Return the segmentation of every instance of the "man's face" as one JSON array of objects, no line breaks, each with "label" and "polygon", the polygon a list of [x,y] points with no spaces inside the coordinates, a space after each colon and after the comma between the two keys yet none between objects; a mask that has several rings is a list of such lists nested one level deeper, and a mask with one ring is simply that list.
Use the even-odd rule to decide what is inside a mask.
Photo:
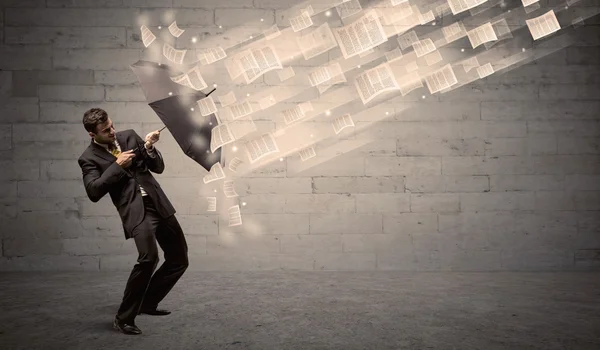
[{"label": "man's face", "polygon": [[89,135],[95,139],[99,143],[111,143],[115,141],[115,134],[116,132],[113,126],[112,120],[109,118],[107,118],[107,121],[103,123],[97,125],[96,129],[97,133],[89,132]]}]

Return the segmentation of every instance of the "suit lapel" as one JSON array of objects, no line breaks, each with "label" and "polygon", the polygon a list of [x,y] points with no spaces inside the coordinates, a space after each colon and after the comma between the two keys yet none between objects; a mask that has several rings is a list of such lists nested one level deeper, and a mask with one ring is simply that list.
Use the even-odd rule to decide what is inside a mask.
[{"label": "suit lapel", "polygon": [[[115,162],[116,158],[112,153],[108,152],[105,148],[100,145],[96,144],[92,138],[90,147],[91,146],[93,153],[102,158],[110,162]],[[126,151],[126,145],[125,136],[120,132],[116,132],[116,138],[122,152]]]}]

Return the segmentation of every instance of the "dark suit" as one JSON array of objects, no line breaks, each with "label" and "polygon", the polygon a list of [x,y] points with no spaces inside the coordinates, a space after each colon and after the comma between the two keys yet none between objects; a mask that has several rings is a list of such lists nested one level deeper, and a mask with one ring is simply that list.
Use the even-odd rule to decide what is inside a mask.
[{"label": "dark suit", "polygon": [[[183,232],[175,216],[175,210],[151,172],[159,174],[164,171],[165,165],[160,151],[154,147],[155,157],[150,157],[144,146],[144,140],[132,129],[116,132],[116,138],[122,152],[138,147],[142,151],[133,160],[130,166],[125,169],[116,163],[117,158],[92,139],[90,144],[78,160],[82,173],[86,192],[91,201],[97,202],[108,192],[121,218],[126,239],[134,238],[139,255],[126,286],[122,303],[116,317],[123,322],[133,323],[139,309],[155,308],[177,282],[188,266],[187,245]],[[164,251],[165,261],[152,277],[152,275],[159,261],[156,241]],[[143,197],[138,185],[142,186],[147,195]]]}]

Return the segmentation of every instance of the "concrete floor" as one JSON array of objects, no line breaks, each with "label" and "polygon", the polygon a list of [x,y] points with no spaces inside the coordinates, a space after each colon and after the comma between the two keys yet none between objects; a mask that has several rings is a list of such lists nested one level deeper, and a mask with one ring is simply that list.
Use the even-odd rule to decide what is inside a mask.
[{"label": "concrete floor", "polygon": [[0,273],[0,349],[262,349],[600,349],[600,272],[526,273],[496,272],[491,273],[327,272],[282,271],[278,272],[187,272],[160,306],[174,312],[168,316],[138,316],[136,322],[144,334],[136,336],[120,334],[110,327],[129,273],[122,272],[74,273]]}]

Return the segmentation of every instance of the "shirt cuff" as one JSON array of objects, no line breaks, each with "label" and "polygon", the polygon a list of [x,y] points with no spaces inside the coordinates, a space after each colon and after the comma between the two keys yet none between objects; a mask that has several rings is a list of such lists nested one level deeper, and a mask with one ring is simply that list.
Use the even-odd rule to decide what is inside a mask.
[{"label": "shirt cuff", "polygon": [[154,146],[152,144],[151,146],[148,150],[148,147],[146,150],[148,154],[151,158],[155,158],[156,157],[155,150]]}]

